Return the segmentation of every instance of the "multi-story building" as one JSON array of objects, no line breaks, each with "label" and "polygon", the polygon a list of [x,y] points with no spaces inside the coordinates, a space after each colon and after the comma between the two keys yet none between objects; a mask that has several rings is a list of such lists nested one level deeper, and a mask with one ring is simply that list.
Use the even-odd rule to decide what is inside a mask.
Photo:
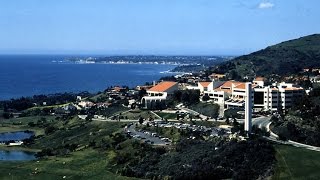
[{"label": "multi-story building", "polygon": [[[270,111],[284,110],[291,107],[296,99],[301,97],[305,92],[303,88],[293,84],[287,83],[282,83],[276,84],[269,86],[265,86],[263,78],[257,77],[252,83],[252,95],[253,107],[255,111],[260,111],[262,110],[267,111],[272,110]],[[210,99],[218,104],[222,107],[226,109],[231,108],[235,108],[244,109],[245,105],[245,101],[246,91],[244,82],[230,81],[224,82],[215,82],[208,85],[212,86],[214,87],[207,87],[208,91],[204,91],[204,95],[209,95]]]},{"label": "multi-story building", "polygon": [[141,103],[144,108],[149,109],[156,108],[156,106],[163,105],[167,99],[173,96],[174,91],[178,90],[178,83],[176,82],[163,81],[158,84],[147,90],[147,96],[145,96],[141,99]]}]

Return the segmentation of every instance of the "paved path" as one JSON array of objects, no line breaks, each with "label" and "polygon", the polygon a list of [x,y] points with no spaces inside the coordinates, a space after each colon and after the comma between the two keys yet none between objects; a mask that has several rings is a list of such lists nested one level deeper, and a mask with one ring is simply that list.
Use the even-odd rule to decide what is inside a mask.
[{"label": "paved path", "polygon": [[268,137],[264,137],[267,139],[278,143],[290,145],[297,147],[304,148],[315,151],[319,151],[320,153],[320,147],[313,146],[296,142],[294,141],[289,140],[287,141],[283,141],[278,139],[278,135],[272,132],[270,129],[271,122],[270,121],[271,117],[261,117],[253,119],[253,125],[257,125],[260,128],[265,127],[268,132],[270,132],[270,136]]}]

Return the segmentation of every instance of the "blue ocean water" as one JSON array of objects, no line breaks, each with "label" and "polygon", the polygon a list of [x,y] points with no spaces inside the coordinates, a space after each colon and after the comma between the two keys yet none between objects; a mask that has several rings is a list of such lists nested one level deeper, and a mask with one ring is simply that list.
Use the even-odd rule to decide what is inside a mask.
[{"label": "blue ocean water", "polygon": [[25,139],[27,139],[34,135],[34,133],[32,132],[16,131],[18,132],[12,132],[0,133],[0,142],[4,142],[12,140],[15,141],[21,141]]},{"label": "blue ocean water", "polygon": [[110,86],[125,85],[132,87],[159,79],[160,77],[168,75],[161,73],[174,68],[174,65],[139,64],[85,64],[63,63],[58,63],[53,61],[63,61],[68,56],[58,55],[0,55],[0,100],[2,100],[24,96],[30,96],[38,94],[46,94],[62,92],[77,92],[84,91],[95,92],[102,91]]}]

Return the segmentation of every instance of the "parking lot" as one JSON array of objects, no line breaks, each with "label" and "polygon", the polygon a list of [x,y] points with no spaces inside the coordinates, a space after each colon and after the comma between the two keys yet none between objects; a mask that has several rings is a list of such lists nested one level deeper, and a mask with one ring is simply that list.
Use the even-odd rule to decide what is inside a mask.
[{"label": "parking lot", "polygon": [[[163,128],[173,128],[189,130],[189,131],[196,132],[205,133],[212,137],[224,136],[228,136],[231,132],[230,130],[216,127],[209,127],[197,125],[193,125],[185,123],[179,123],[169,122],[157,121],[155,122],[145,122],[142,124],[146,125],[158,127]],[[162,137],[157,134],[156,133],[142,130],[136,130],[136,123],[131,123],[125,128],[125,132],[134,138],[142,141],[149,144],[156,145],[171,145],[172,141],[168,138]],[[191,136],[190,136],[189,138],[195,138]]]},{"label": "parking lot", "polygon": [[171,145],[171,140],[167,138],[163,137],[160,136],[155,133],[150,132],[146,131],[137,131],[135,128],[136,125],[134,123],[130,123],[125,129],[125,132],[130,135],[130,136],[134,138],[142,141],[149,144],[162,146],[166,146]]}]

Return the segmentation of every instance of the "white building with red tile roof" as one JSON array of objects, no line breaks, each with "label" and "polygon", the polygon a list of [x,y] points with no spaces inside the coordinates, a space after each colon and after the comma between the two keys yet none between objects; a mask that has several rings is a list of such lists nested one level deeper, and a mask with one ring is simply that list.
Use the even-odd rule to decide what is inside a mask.
[{"label": "white building with red tile roof", "polygon": [[147,90],[147,96],[144,96],[141,101],[142,106],[147,109],[151,109],[155,108],[159,106],[163,106],[165,103],[165,101],[173,95],[174,91],[178,90],[178,84],[177,82],[163,81],[158,84]]},{"label": "white building with red tile roof", "polygon": [[165,93],[170,96],[171,95],[172,95],[174,91],[178,90],[178,83],[176,82],[167,81],[163,81],[158,84],[147,90],[148,95],[151,96],[160,96],[164,94]]},{"label": "white building with red tile roof", "polygon": [[202,94],[206,91],[212,91],[213,90],[212,86],[213,88],[212,83],[214,82],[198,82],[198,89],[199,89],[201,94]]},{"label": "white building with red tile roof", "polygon": [[[252,95],[253,102],[253,106],[256,111],[263,110],[268,110],[275,111],[280,109],[284,110],[288,108],[292,107],[294,100],[301,97],[305,92],[303,88],[289,83],[282,83],[272,86],[264,86],[264,78],[258,77],[253,81],[252,88],[253,92]],[[212,101],[220,105],[221,108],[244,108],[245,104],[246,89],[245,82],[229,81],[219,83],[221,84],[216,86],[213,84],[208,85],[214,87],[207,87],[208,91],[204,91],[203,95],[208,95]]]},{"label": "white building with red tile roof", "polygon": [[264,85],[265,78],[263,77],[256,77],[253,81],[253,85],[255,85],[263,87]]}]

